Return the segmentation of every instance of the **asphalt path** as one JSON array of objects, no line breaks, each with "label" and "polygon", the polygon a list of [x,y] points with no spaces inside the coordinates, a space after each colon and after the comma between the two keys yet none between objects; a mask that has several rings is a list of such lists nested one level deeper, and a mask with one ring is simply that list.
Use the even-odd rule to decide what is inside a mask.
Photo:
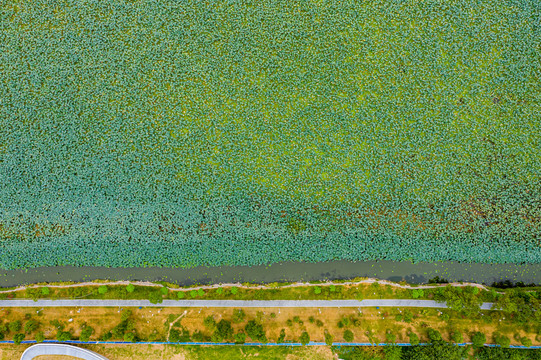
[{"label": "asphalt path", "polygon": [[38,356],[45,355],[64,355],[73,357],[78,359],[89,360],[108,360],[107,358],[92,351],[74,346],[63,344],[38,344],[30,347],[24,351],[20,359],[23,360],[31,360]]},{"label": "asphalt path", "polygon": [[[318,308],[333,307],[337,308],[346,307],[412,307],[435,308],[447,308],[446,302],[438,302],[431,300],[385,299],[349,300],[165,300],[161,303],[157,304],[153,304],[146,300],[116,300],[82,299],[46,300],[40,299],[36,301],[31,300],[15,299],[13,300],[0,300],[0,307],[109,307],[178,307],[182,308],[187,307],[214,307],[218,308],[231,307],[237,308],[252,307],[282,308],[295,307],[303,308],[310,307]],[[490,310],[493,303],[483,303],[481,309],[486,310]]]}]

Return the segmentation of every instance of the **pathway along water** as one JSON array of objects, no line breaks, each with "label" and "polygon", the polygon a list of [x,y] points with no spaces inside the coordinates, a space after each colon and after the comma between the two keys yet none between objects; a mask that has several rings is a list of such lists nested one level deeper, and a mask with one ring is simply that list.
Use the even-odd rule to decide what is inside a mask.
[{"label": "pathway along water", "polygon": [[348,279],[356,277],[368,277],[388,280],[397,282],[403,280],[413,284],[425,283],[430,279],[438,276],[450,281],[464,281],[482,283],[489,285],[496,281],[509,280],[513,282],[521,281],[525,283],[541,283],[541,264],[526,265],[504,264],[466,264],[445,262],[435,263],[420,263],[383,261],[352,262],[348,261],[333,261],[322,263],[287,262],[265,266],[244,267],[246,266],[198,267],[188,269],[166,268],[116,268],[94,267],[47,267],[22,270],[0,270],[0,287],[6,287],[43,282],[73,281],[78,282],[96,279],[121,280],[164,281],[184,285],[241,282],[261,283]]}]

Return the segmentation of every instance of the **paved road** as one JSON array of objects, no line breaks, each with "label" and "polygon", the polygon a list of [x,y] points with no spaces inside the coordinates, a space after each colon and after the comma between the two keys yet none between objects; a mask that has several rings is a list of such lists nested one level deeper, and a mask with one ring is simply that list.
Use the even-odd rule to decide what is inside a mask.
[{"label": "paved road", "polygon": [[[7,307],[233,307],[237,308],[244,307],[271,307],[276,308],[299,307],[408,307],[445,308],[447,307],[445,302],[442,303],[430,300],[381,299],[360,300],[165,300],[160,304],[153,304],[146,300],[113,300],[79,299],[69,300],[0,300],[0,308]],[[481,309],[488,310],[492,307],[492,303],[483,303]]]},{"label": "paved road", "polygon": [[79,359],[88,360],[108,360],[107,358],[92,351],[74,346],[63,344],[38,344],[30,347],[24,351],[21,357],[21,360],[31,360],[38,356],[43,355],[64,355],[74,357]]}]

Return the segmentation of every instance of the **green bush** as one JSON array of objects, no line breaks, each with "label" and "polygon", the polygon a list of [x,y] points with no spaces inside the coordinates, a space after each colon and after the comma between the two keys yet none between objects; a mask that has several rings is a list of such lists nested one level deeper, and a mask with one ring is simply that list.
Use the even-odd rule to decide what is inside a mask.
[{"label": "green bush", "polygon": [[160,288],[160,290],[161,294],[165,296],[166,295],[168,294],[169,290],[167,287],[164,286]]},{"label": "green bush", "polygon": [[459,343],[463,343],[463,337],[461,332],[457,330],[453,330],[451,334],[451,338],[453,342],[458,344]]},{"label": "green bush", "polygon": [[245,327],[245,331],[248,336],[255,341],[261,342],[265,342],[267,341],[266,337],[265,332],[262,325],[253,320],[250,320]]},{"label": "green bush", "polygon": [[196,290],[192,290],[190,291],[190,295],[192,298],[196,298],[198,293]]},{"label": "green bush", "polygon": [[503,348],[509,348],[511,341],[508,337],[498,332],[494,332],[496,333],[493,333],[493,340],[495,344],[499,345]]},{"label": "green bush", "polygon": [[216,289],[216,293],[219,295],[222,295],[224,293],[224,289],[220,287]]},{"label": "green bush", "polygon": [[431,342],[441,342],[442,340],[442,336],[440,332],[434,329],[430,328],[428,328],[427,331],[427,335]]},{"label": "green bush", "polygon": [[108,289],[106,285],[103,285],[98,287],[98,293],[102,295],[106,293],[107,293]]},{"label": "green bush", "polygon": [[178,299],[182,299],[185,298],[185,292],[181,291],[178,291],[177,293],[177,297]]},{"label": "green bush", "polygon": [[61,342],[72,340],[72,336],[70,332],[58,330],[57,332],[56,339]]},{"label": "green bush", "polygon": [[197,294],[199,297],[203,297],[205,295],[205,291],[202,289],[198,289]]},{"label": "green bush", "polygon": [[50,288],[48,287],[41,287],[41,291],[42,295],[46,296],[50,294]]},{"label": "green bush", "polygon": [[486,335],[480,332],[476,332],[474,333],[473,333],[471,338],[472,342],[474,348],[479,348],[483,347],[486,342]]},{"label": "green bush", "polygon": [[245,343],[246,339],[246,334],[242,331],[238,333],[234,336],[235,343],[241,344]]},{"label": "green bush", "polygon": [[331,335],[326,329],[324,333],[325,339],[325,341],[326,345],[331,346],[332,346],[334,340],[332,335]]},{"label": "green bush", "polygon": [[414,346],[418,345],[420,342],[419,336],[415,333],[414,332],[410,332],[409,331],[408,336],[410,339],[410,344]]},{"label": "green bush", "polygon": [[35,337],[36,342],[39,343],[43,342],[45,339],[44,333],[45,332],[41,331],[37,333]]},{"label": "green bush", "polygon": [[302,345],[307,345],[310,341],[310,337],[309,335],[305,330],[301,335],[299,339],[299,340]]},{"label": "green bush", "polygon": [[283,343],[285,340],[286,332],[285,334],[285,329],[281,329],[280,334],[277,340],[277,343]]},{"label": "green bush", "polygon": [[352,342],[354,338],[354,335],[352,331],[350,330],[345,330],[343,334],[343,337],[346,342]]},{"label": "green bush", "polygon": [[23,340],[24,340],[25,336],[25,334],[21,333],[17,333],[19,334],[15,334],[13,340],[16,345],[20,345]]},{"label": "green bush", "polygon": [[334,285],[330,285],[329,287],[329,291],[332,292],[336,292],[336,286]]},{"label": "green bush", "polygon": [[526,337],[522,337],[520,340],[520,341],[523,346],[530,347],[532,346],[532,340],[530,338]]},{"label": "green bush", "polygon": [[388,329],[386,332],[386,339],[387,343],[395,343],[396,341],[396,334],[395,334],[390,330]]},{"label": "green bush", "polygon": [[34,331],[38,329],[40,323],[34,320],[29,320],[25,323],[24,328],[24,332],[27,334],[29,334]]},{"label": "green bush", "polygon": [[411,323],[413,320],[413,313],[409,310],[405,309],[403,313],[403,321],[407,323]]},{"label": "green bush", "polygon": [[162,291],[151,291],[149,295],[149,301],[153,304],[158,304],[163,302],[163,296],[161,292]]},{"label": "green bush", "polygon": [[81,341],[85,341],[85,342],[89,341],[91,336],[94,334],[94,330],[93,328],[89,326],[85,326],[82,330],[79,339]]},{"label": "green bush", "polygon": [[230,290],[231,294],[236,295],[238,292],[238,288],[236,287],[232,287]]},{"label": "green bush", "polygon": [[17,331],[21,330],[22,324],[20,320],[16,320],[16,321],[11,322],[8,324],[8,328],[10,332],[19,332]]},{"label": "green bush", "polygon": [[423,297],[424,295],[424,290],[422,289],[414,289],[412,290],[411,291],[411,295],[413,299],[417,299]]},{"label": "green bush", "polygon": [[314,287],[314,292],[317,296],[317,294],[321,294],[322,290],[321,287],[317,286]]},{"label": "green bush", "polygon": [[128,332],[124,334],[124,338],[123,336],[125,342],[135,342],[136,340],[136,334],[132,332]]},{"label": "green bush", "polygon": [[216,323],[212,315],[210,315],[205,318],[203,323],[206,328],[211,331],[214,331],[216,328]]},{"label": "green bush", "polygon": [[130,283],[130,285],[129,283],[126,287],[126,291],[129,293],[133,293],[135,289],[135,286],[134,285]]},{"label": "green bush", "polygon": [[243,322],[246,316],[246,315],[243,309],[235,309],[233,313],[233,316],[232,321],[235,323],[239,323]]}]

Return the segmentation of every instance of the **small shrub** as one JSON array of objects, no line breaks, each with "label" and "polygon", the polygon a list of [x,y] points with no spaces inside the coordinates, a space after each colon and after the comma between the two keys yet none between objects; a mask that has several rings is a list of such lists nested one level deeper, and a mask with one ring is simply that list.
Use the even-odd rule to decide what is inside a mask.
[{"label": "small shrub", "polygon": [[21,330],[22,325],[20,320],[15,320],[17,321],[10,322],[8,325],[9,331],[12,332],[17,332],[20,330]]},{"label": "small shrub", "polygon": [[454,330],[451,334],[451,340],[455,343],[461,343],[463,342],[463,338],[461,332],[457,330]]},{"label": "small shrub", "polygon": [[135,286],[134,285],[130,283],[130,285],[129,283],[126,287],[126,291],[129,293],[133,293],[135,289]]},{"label": "small shrub", "polygon": [[108,289],[106,285],[103,285],[98,287],[98,293],[102,295],[106,293],[107,293]]},{"label": "small shrub", "polygon": [[285,340],[285,335],[286,337],[285,330],[286,329],[281,329],[280,334],[277,340],[277,343],[283,343]]},{"label": "small shrub", "polygon": [[410,344],[414,346],[418,345],[420,342],[419,336],[415,333],[414,332],[410,332],[409,331],[408,336],[410,339]]},{"label": "small shrub", "polygon": [[56,339],[61,342],[72,340],[72,336],[70,332],[66,331],[62,331],[60,329],[57,333]]},{"label": "small shrub", "polygon": [[236,295],[238,293],[238,289],[237,287],[233,287],[230,289],[231,293],[231,294]]},{"label": "small shrub", "polygon": [[41,290],[42,295],[46,296],[50,294],[50,288],[48,287],[42,287]]},{"label": "small shrub", "polygon": [[317,286],[314,287],[314,292],[316,295],[321,294],[322,290],[321,287]]},{"label": "small shrub", "polygon": [[316,321],[315,320],[314,316],[310,316],[308,320],[310,324],[311,322],[312,324]]},{"label": "small shrub", "polygon": [[317,319],[316,322],[316,326],[318,327],[322,327],[324,324],[321,320]]},{"label": "small shrub", "polygon": [[235,323],[239,323],[243,322],[246,316],[246,315],[243,309],[236,309],[233,314],[233,316],[232,321]]},{"label": "small shrub", "polygon": [[216,293],[219,295],[222,295],[224,293],[224,289],[220,287],[216,289]]},{"label": "small shrub", "polygon": [[192,290],[190,291],[190,295],[192,298],[196,298],[197,296],[197,292],[196,290]]},{"label": "small shrub", "polygon": [[181,291],[177,292],[177,297],[178,299],[182,299],[185,298],[185,292]]},{"label": "small shrub", "polygon": [[302,345],[307,345],[310,341],[310,337],[309,335],[305,330],[301,335],[299,339]]},{"label": "small shrub", "polygon": [[486,341],[486,335],[480,332],[474,332],[471,338],[473,345],[474,348],[479,348],[483,347]]},{"label": "small shrub", "polygon": [[17,333],[19,334],[15,334],[13,340],[16,345],[20,345],[23,340],[24,340],[25,336],[25,334],[21,333]]},{"label": "small shrub", "polygon": [[450,317],[449,314],[448,314],[444,312],[445,313],[442,313],[440,317],[442,321],[449,321]]},{"label": "small shrub", "polygon": [[329,291],[332,292],[336,292],[336,286],[334,285],[330,285],[329,287]]},{"label": "small shrub", "polygon": [[352,331],[350,330],[345,330],[343,336],[344,340],[347,342],[352,342],[354,338],[354,335]]},{"label": "small shrub", "polygon": [[431,342],[438,342],[442,341],[442,336],[440,332],[434,329],[430,328],[428,328],[427,331],[427,335]]},{"label": "small shrub", "polygon": [[235,344],[236,343],[241,344],[245,343],[246,338],[246,334],[244,332],[240,332],[234,335]]},{"label": "small shrub", "polygon": [[413,289],[412,292],[412,297],[413,299],[417,299],[424,296],[424,290],[422,289]]},{"label": "small shrub", "polygon": [[24,326],[24,331],[27,335],[28,334],[38,329],[39,325],[40,324],[36,321],[34,320],[30,320],[26,322]]},{"label": "small shrub", "polygon": [[404,310],[403,315],[403,321],[407,323],[411,323],[413,320],[413,314],[412,312],[408,310]]},{"label": "small shrub", "polygon": [[163,303],[163,296],[161,292],[159,291],[152,291],[149,296],[149,301],[153,304]]},{"label": "small shrub", "polygon": [[327,330],[325,330],[325,341],[326,345],[331,346],[332,346],[333,342],[333,337],[330,333],[329,334]]},{"label": "small shrub", "polygon": [[394,334],[391,330],[387,329],[386,334],[386,339],[387,343],[395,343],[396,341],[396,334]]},{"label": "small shrub", "polygon": [[499,345],[503,348],[509,348],[511,341],[509,338],[503,335],[498,332],[495,332],[493,335],[493,340],[495,344]]},{"label": "small shrub", "polygon": [[135,333],[131,332],[129,332],[124,334],[124,341],[127,342],[135,342],[136,338]]},{"label": "small shrub", "polygon": [[287,319],[289,320],[286,320],[286,325],[289,327],[293,326],[293,321],[291,319]]},{"label": "small shrub", "polygon": [[165,296],[166,295],[168,294],[169,290],[168,288],[164,286],[165,287],[160,288],[160,290],[161,294]]},{"label": "small shrub", "polygon": [[199,289],[197,292],[197,294],[200,298],[201,297],[205,295],[205,291],[203,289]]},{"label": "small shrub", "polygon": [[45,339],[44,333],[41,331],[37,333],[35,337],[36,342],[39,343],[43,342]]},{"label": "small shrub", "polygon": [[520,340],[520,341],[523,346],[530,347],[532,346],[532,340],[527,337],[522,337]]},{"label": "small shrub", "polygon": [[211,331],[214,331],[216,327],[216,323],[212,315],[208,315],[204,320],[204,326]]}]

